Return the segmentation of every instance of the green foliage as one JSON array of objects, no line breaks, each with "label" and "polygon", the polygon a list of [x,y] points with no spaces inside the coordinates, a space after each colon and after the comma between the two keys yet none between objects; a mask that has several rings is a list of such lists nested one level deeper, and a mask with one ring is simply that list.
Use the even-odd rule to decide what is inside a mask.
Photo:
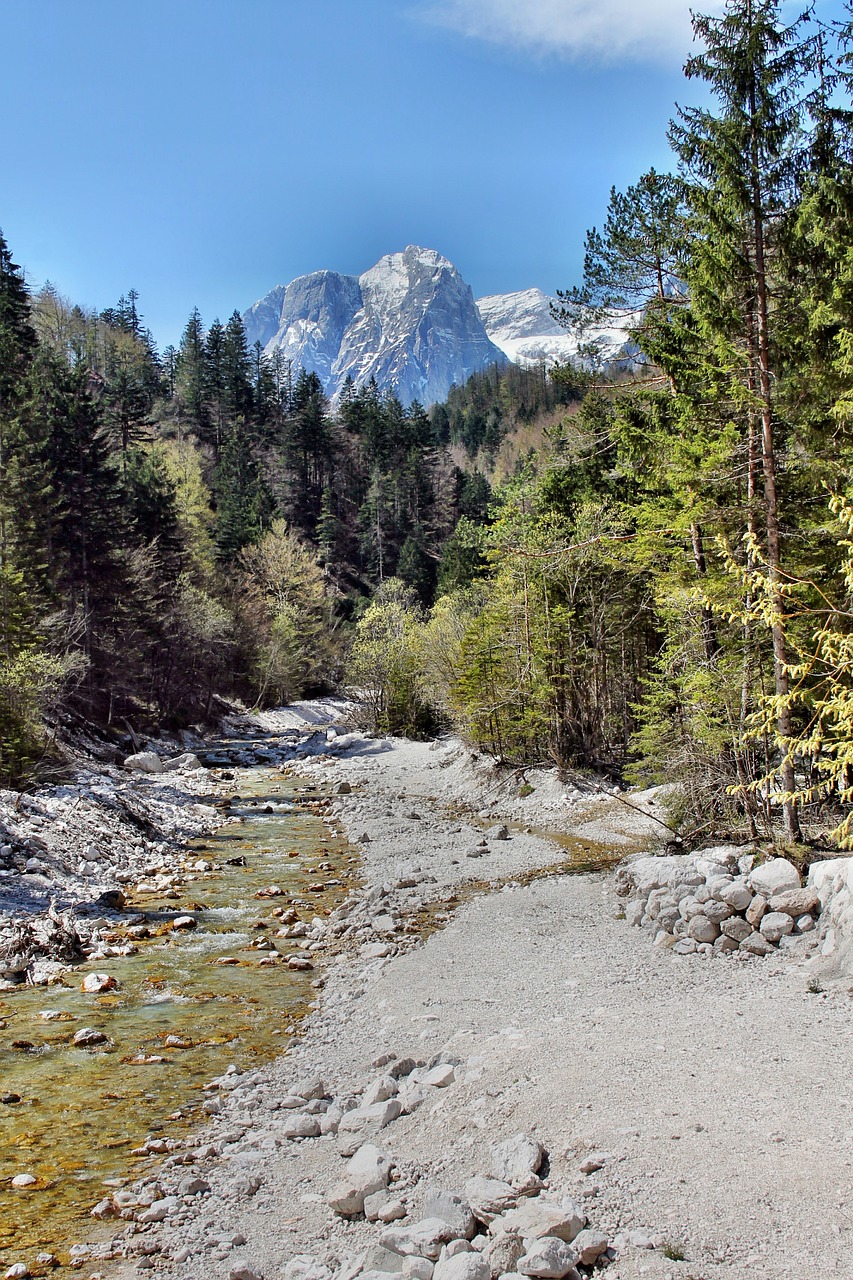
[{"label": "green foliage", "polygon": [[422,692],[420,649],[420,631],[423,617],[412,590],[399,580],[391,578],[383,584],[357,624],[346,673],[347,682],[356,690],[363,701],[368,727],[375,732],[421,737],[433,727],[434,718]]}]

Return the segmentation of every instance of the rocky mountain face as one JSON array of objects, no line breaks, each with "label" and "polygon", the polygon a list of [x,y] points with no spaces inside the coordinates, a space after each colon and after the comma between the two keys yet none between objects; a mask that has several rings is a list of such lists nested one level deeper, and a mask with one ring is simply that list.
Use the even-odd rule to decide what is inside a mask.
[{"label": "rocky mountain face", "polygon": [[[550,364],[575,358],[578,350],[577,340],[558,324],[551,313],[551,304],[557,302],[537,287],[522,291],[484,297],[477,301],[477,308],[489,337],[513,363],[525,365]],[[615,326],[593,330],[587,338],[600,344],[603,356],[610,360],[629,358],[626,348],[627,335],[623,328]]]},{"label": "rocky mountain face", "polygon": [[410,246],[404,252],[388,255],[358,278],[324,270],[297,278],[286,286],[278,286],[243,314],[249,345],[259,342],[268,355],[278,348],[285,358],[318,374],[329,397],[337,398],[350,375],[359,386],[374,378],[381,389],[392,389],[407,406],[416,399],[426,406],[445,399],[452,383],[463,384],[472,373],[494,364],[507,364],[507,356],[488,336],[471,291],[453,264],[433,250]]}]

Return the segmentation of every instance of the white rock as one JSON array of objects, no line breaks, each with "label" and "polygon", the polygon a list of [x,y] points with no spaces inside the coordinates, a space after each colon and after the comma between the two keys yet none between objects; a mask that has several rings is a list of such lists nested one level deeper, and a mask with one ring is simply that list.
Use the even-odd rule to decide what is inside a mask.
[{"label": "white rock", "polygon": [[577,1252],[579,1263],[591,1267],[608,1247],[608,1240],[606,1236],[594,1230],[585,1229],[578,1234],[573,1242],[573,1246]]},{"label": "white rock", "polygon": [[720,934],[720,926],[704,915],[695,915],[689,922],[687,930],[688,936],[698,943],[713,943]]},{"label": "white rock", "polygon": [[117,988],[119,984],[116,978],[110,975],[103,973],[90,973],[84,978],[81,989],[87,993],[100,993]]},{"label": "white rock", "polygon": [[4,1274],[4,1280],[26,1280],[31,1274],[29,1269],[25,1263],[15,1263],[6,1270]]},{"label": "white rock", "polygon": [[138,1215],[138,1221],[143,1224],[162,1222],[178,1210],[180,1203],[176,1196],[168,1196],[155,1201]]},{"label": "white rock", "polygon": [[329,1280],[331,1273],[328,1267],[321,1263],[314,1257],[310,1255],[295,1255],[284,1267],[284,1280]]},{"label": "white rock", "polygon": [[750,881],[755,891],[770,899],[773,895],[800,888],[801,882],[799,873],[794,865],[785,858],[775,858],[756,867],[750,873]]},{"label": "white rock", "polygon": [[426,1218],[437,1218],[447,1222],[458,1228],[463,1237],[469,1238],[474,1235],[476,1226],[474,1216],[468,1203],[455,1193],[435,1188],[427,1188],[424,1195],[423,1213]]},{"label": "white rock", "polygon": [[723,934],[737,943],[742,942],[752,934],[752,927],[746,920],[739,916],[734,916],[722,922],[721,928]]},{"label": "white rock", "polygon": [[163,770],[163,764],[159,757],[153,752],[141,752],[126,757],[124,764],[125,768],[151,774],[160,774]]},{"label": "white rock", "polygon": [[574,1202],[567,1200],[564,1207],[547,1203],[538,1198],[521,1202],[516,1209],[510,1210],[489,1224],[489,1233],[494,1236],[501,1231],[513,1231],[525,1240],[552,1237],[570,1243],[584,1227],[586,1220],[585,1216]]},{"label": "white rock", "polygon": [[20,1189],[26,1188],[36,1184],[37,1178],[33,1175],[29,1173],[24,1173],[14,1176],[11,1180],[12,1187]]},{"label": "white rock", "polygon": [[289,1139],[300,1139],[318,1137],[321,1132],[320,1122],[316,1116],[296,1113],[291,1113],[284,1121],[281,1128],[282,1135]]},{"label": "white rock", "polygon": [[803,888],[786,891],[772,896],[768,904],[769,911],[773,913],[784,913],[796,918],[805,914],[810,914],[820,908],[820,899],[818,894],[809,888]]},{"label": "white rock", "polygon": [[547,1237],[525,1243],[527,1251],[517,1264],[518,1272],[524,1275],[560,1280],[564,1277],[577,1275],[575,1268],[577,1257],[576,1250],[563,1240],[551,1237]]},{"label": "white rock", "polygon": [[730,906],[737,912],[745,912],[752,900],[753,894],[743,877],[734,880],[727,884],[720,890],[719,897],[720,901]]},{"label": "white rock", "polygon": [[339,1124],[339,1133],[357,1134],[363,1131],[378,1131],[397,1119],[402,1112],[401,1102],[396,1097],[386,1101],[367,1106],[357,1107],[345,1113],[342,1117]]},{"label": "white rock", "polygon": [[506,1181],[476,1176],[465,1183],[465,1197],[478,1219],[487,1224],[494,1218],[517,1205],[517,1193]]},{"label": "white rock", "polygon": [[814,918],[810,915],[803,915],[796,920],[796,927],[798,932],[802,934],[813,931],[816,927]]},{"label": "white rock", "polygon": [[403,1273],[407,1280],[432,1280],[434,1269],[434,1264],[427,1259],[418,1257],[411,1256],[406,1258],[403,1262]]},{"label": "white rock", "polygon": [[438,1088],[443,1088],[448,1086],[455,1081],[455,1071],[452,1065],[442,1063],[423,1074],[419,1082],[423,1085]]},{"label": "white rock", "polygon": [[491,1271],[488,1263],[480,1254],[473,1252],[463,1252],[436,1264],[433,1273],[433,1280],[491,1280]]},{"label": "white rock", "polygon": [[774,943],[793,931],[794,922],[791,916],[783,912],[771,912],[764,914],[760,924],[760,933],[770,942]]},{"label": "white rock", "polygon": [[186,770],[184,771],[199,770],[204,768],[197,756],[193,753],[187,752],[162,762],[162,771],[169,771]]},{"label": "white rock", "polygon": [[531,1176],[536,1174],[542,1163],[545,1152],[541,1143],[530,1135],[520,1133],[491,1148],[492,1171],[496,1179],[508,1183],[514,1187],[527,1186],[531,1184]]},{"label": "white rock", "polygon": [[362,1105],[367,1106],[386,1101],[397,1096],[399,1089],[397,1082],[392,1076],[386,1074],[377,1078],[368,1088],[365,1092]]},{"label": "white rock", "polygon": [[460,1229],[440,1219],[431,1218],[421,1220],[404,1227],[389,1227],[379,1237],[380,1244],[391,1251],[405,1256],[414,1255],[427,1258],[434,1261],[439,1257],[442,1246],[451,1240],[461,1238],[463,1234]]},{"label": "white rock", "polygon": [[740,949],[748,953],[763,956],[771,953],[774,949],[770,941],[759,932],[753,932],[744,940],[740,944]]}]

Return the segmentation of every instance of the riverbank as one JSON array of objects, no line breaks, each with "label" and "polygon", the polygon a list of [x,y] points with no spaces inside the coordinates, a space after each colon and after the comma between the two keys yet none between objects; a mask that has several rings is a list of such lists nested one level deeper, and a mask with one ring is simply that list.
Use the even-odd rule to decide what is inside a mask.
[{"label": "riverbank", "polygon": [[[451,744],[385,742],[336,733],[330,742],[303,745],[297,767],[337,794],[331,814],[363,852],[365,885],[325,926],[323,990],[291,1051],[271,1066],[211,1082],[211,1125],[167,1156],[151,1155],[152,1173],[131,1189],[123,1261],[78,1252],[84,1272],[127,1278],[148,1270],[164,1276],[322,1280],[379,1271],[425,1280],[429,1261],[400,1253],[400,1232],[435,1208],[433,1189],[473,1197],[471,1178],[495,1175],[495,1146],[523,1131],[548,1152],[529,1204],[573,1205],[612,1251],[612,1280],[649,1276],[714,1280],[848,1274],[851,1238],[849,1081],[850,1007],[847,982],[819,984],[819,960],[776,955],[747,962],[672,955],[625,921],[604,868],[569,875],[567,863],[589,867],[660,838],[656,795],[602,798],[563,790],[551,775],[510,778]],[[388,1156],[370,1211],[377,1221],[341,1214],[348,1156],[367,1140]],[[476,1280],[485,1241],[474,1240],[479,1259],[455,1264]],[[541,832],[545,827],[566,833],[559,846]]]}]

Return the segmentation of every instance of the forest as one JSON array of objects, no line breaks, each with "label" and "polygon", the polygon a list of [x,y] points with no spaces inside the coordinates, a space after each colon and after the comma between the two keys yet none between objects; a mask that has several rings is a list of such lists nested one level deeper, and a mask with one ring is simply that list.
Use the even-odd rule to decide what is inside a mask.
[{"label": "forest", "polygon": [[590,770],[624,781],[677,783],[669,819],[687,840],[721,834],[851,843],[853,810],[853,144],[853,22],[824,24],[810,11],[788,24],[777,0],[730,0],[722,17],[694,16],[696,50],[684,67],[704,105],[678,108],[669,130],[672,172],[643,174],[624,192],[613,190],[603,226],[587,234],[583,283],[559,293],[558,319],[580,337],[621,315],[643,360],[617,374],[588,350],[576,366],[483,371],[437,406],[404,405],[374,385],[352,386],[330,407],[317,376],[248,347],[238,311],[224,324],[192,312],[178,347],[159,352],[131,291],[109,310],[89,314],[47,286],[32,296],[6,242],[0,239],[0,781],[20,786],[43,770],[60,727],[90,720],[115,733],[212,720],[223,698],[260,706],[339,687],[358,688],[375,731],[426,735],[448,727],[520,772],[537,763]]}]

